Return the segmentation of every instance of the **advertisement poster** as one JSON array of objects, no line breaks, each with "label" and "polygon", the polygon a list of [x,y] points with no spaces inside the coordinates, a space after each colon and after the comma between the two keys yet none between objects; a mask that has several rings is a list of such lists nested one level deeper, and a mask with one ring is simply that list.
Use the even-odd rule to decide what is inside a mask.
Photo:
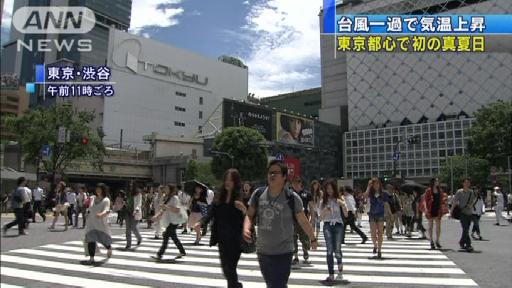
[{"label": "advertisement poster", "polygon": [[276,116],[276,133],[277,141],[280,142],[290,144],[298,144],[303,145],[314,146],[314,120],[296,116],[281,113],[277,111]]}]

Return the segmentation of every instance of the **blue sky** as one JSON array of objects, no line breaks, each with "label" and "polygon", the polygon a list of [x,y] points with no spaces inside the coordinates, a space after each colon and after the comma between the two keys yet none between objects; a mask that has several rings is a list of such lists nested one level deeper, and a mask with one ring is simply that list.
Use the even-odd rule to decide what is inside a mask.
[{"label": "blue sky", "polygon": [[[131,28],[131,32],[198,53],[214,59],[223,54],[239,57],[249,68],[249,92],[262,97],[320,86],[319,11],[323,0],[133,0]],[[2,42],[9,26],[13,0],[6,0],[2,25]]]}]

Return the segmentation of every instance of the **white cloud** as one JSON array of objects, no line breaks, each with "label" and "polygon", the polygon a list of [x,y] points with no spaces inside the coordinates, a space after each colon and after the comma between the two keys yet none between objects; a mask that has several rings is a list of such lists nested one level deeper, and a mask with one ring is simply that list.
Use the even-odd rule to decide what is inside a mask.
[{"label": "white cloud", "polygon": [[242,3],[245,5],[250,5],[250,2],[247,0]]},{"label": "white cloud", "polygon": [[320,63],[319,20],[318,13],[322,4],[321,0],[300,1],[300,5],[296,0],[271,0],[253,5],[246,19],[247,23],[245,29],[252,33],[254,39],[249,57],[245,61],[249,68],[249,92],[254,93],[258,96],[270,96],[280,93],[309,88],[308,83],[313,83],[318,86],[320,75]]},{"label": "white cloud", "polygon": [[181,4],[182,0],[133,0],[132,4],[131,23],[130,31],[137,34],[145,27],[168,27],[176,25],[180,22],[176,18],[184,13],[184,9],[181,7],[177,7],[177,5]]},{"label": "white cloud", "polygon": [[3,29],[10,29],[10,27],[12,19],[13,8],[14,4],[14,0],[5,0],[3,9],[1,27]]}]

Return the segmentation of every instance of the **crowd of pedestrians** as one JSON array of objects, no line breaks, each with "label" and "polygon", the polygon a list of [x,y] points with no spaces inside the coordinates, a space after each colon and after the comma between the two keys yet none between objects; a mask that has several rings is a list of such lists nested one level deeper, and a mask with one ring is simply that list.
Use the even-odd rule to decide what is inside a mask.
[{"label": "crowd of pedestrians", "polygon": [[[230,169],[225,172],[222,183],[215,192],[206,185],[197,182],[191,191],[183,191],[181,185],[157,185],[148,189],[131,182],[125,189],[117,191],[113,204],[108,186],[102,183],[97,184],[91,196],[84,185],[77,186],[77,193],[63,181],[57,184],[53,199],[53,219],[49,229],[54,230],[60,216],[64,216],[64,231],[70,226],[84,228],[84,250],[89,259],[85,264],[93,264],[100,244],[107,249],[107,258],[112,257],[111,214],[117,213],[117,223],[126,228],[126,251],[132,250],[132,235],[136,236],[136,245],[140,246],[143,240],[138,225],[145,220],[149,228],[154,230],[154,239],[163,239],[160,248],[153,258],[162,261],[171,238],[178,252],[175,260],[188,255],[178,235],[195,232],[195,245],[199,245],[209,226],[211,230],[209,246],[218,246],[221,269],[226,279],[228,288],[243,286],[238,277],[237,268],[242,253],[256,253],[262,276],[268,287],[286,287],[292,267],[300,265],[300,254],[305,265],[311,264],[309,260],[310,251],[318,248],[318,237],[323,234],[326,247],[326,283],[343,280],[343,246],[346,233],[358,233],[362,244],[368,242],[368,236],[360,229],[363,213],[368,215],[374,259],[383,259],[383,249],[384,235],[389,240],[398,235],[412,237],[412,231],[418,231],[421,239],[429,239],[431,249],[441,249],[442,218],[446,215],[459,220],[462,230],[459,244],[462,251],[474,251],[471,240],[482,240],[480,220],[485,211],[485,198],[480,187],[472,188],[470,178],[464,179],[461,189],[450,196],[442,187],[438,178],[433,178],[424,192],[419,189],[405,191],[395,183],[383,184],[377,176],[370,179],[364,191],[350,187],[340,187],[336,180],[313,181],[306,186],[300,178],[288,179],[288,169],[282,162],[275,160],[268,164],[266,185],[256,188],[249,182],[243,182],[237,169]],[[10,227],[17,225],[19,235],[27,235],[29,219],[35,222],[37,213],[46,222],[44,191],[39,185],[29,190],[25,179],[21,176],[10,198],[15,220],[3,226],[4,235]],[[507,221],[502,214],[509,206],[508,196],[503,194],[500,187],[495,187],[493,194],[496,200],[496,226]],[[427,230],[423,226],[423,215],[428,223]]]}]

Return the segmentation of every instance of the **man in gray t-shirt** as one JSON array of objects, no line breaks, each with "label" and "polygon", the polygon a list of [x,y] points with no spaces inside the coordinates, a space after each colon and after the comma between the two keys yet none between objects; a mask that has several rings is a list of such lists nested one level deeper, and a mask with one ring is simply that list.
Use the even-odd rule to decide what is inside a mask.
[{"label": "man in gray t-shirt", "polygon": [[[302,201],[298,195],[290,191],[285,185],[287,178],[287,167],[280,161],[274,160],[269,163],[267,176],[268,186],[262,193],[254,192],[249,202],[249,209],[245,219],[243,236],[246,241],[251,241],[251,228],[253,224],[254,218],[257,214],[258,235],[256,243],[258,259],[261,272],[268,287],[287,287],[287,284],[291,269],[292,258],[294,247],[293,243],[294,225],[299,225],[308,236],[311,241],[313,250],[316,250],[317,242],[312,228],[303,211]],[[293,201],[295,202],[291,205],[287,201]],[[292,212],[290,206],[295,207]]]},{"label": "man in gray t-shirt", "polygon": [[477,199],[477,195],[470,189],[471,183],[469,178],[465,178],[463,182],[463,188],[458,190],[453,199],[451,214],[453,215],[453,211],[456,207],[460,207],[461,211],[460,216],[460,221],[462,229],[462,233],[461,238],[459,242],[461,248],[471,253],[474,249],[471,245],[471,240],[469,236],[469,229],[471,222],[471,217],[474,205]]}]

